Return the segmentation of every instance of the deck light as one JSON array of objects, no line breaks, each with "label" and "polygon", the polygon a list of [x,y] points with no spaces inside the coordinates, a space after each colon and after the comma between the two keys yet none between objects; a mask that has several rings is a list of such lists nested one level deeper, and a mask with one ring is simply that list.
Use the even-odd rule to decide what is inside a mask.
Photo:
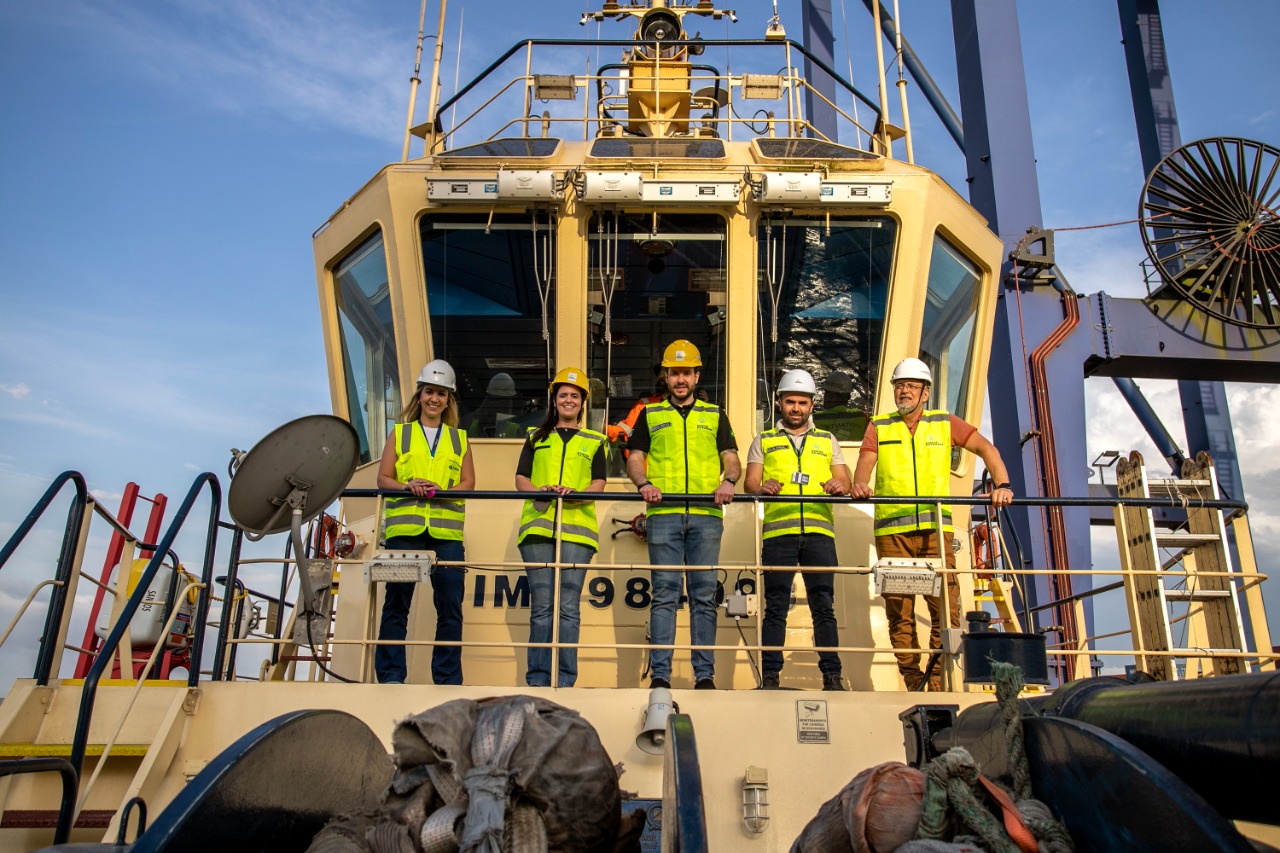
[{"label": "deck light", "polygon": [[746,771],[742,784],[743,823],[749,831],[756,834],[763,833],[769,821],[768,808],[768,769],[749,765]]}]

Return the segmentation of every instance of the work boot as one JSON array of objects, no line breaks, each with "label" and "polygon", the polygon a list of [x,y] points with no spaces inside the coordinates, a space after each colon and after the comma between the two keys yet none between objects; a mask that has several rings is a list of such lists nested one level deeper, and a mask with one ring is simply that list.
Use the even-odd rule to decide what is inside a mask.
[{"label": "work boot", "polygon": [[823,675],[823,691],[844,691],[845,689],[841,675],[837,673],[827,673]]},{"label": "work boot", "polygon": [[654,677],[649,684],[649,689],[662,688],[670,689],[670,682],[666,679]]},{"label": "work boot", "polygon": [[780,677],[778,673],[765,673],[762,677],[760,689],[767,690],[775,690],[780,689]]},{"label": "work boot", "polygon": [[694,687],[695,690],[713,690],[717,689],[712,678],[703,678],[697,680]]}]

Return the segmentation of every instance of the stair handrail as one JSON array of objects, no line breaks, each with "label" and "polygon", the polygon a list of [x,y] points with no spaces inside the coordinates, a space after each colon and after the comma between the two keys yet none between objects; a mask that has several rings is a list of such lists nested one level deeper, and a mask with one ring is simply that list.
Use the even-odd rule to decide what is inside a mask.
[{"label": "stair handrail", "polygon": [[85,480],[81,472],[68,470],[56,477],[0,551],[1,570],[67,482],[72,482],[75,488],[75,495],[70,506],[62,546],[54,576],[55,585],[50,598],[43,635],[40,644],[33,676],[39,686],[47,686],[56,652],[55,643],[67,602],[67,593],[74,565],[77,546],[83,527],[85,510],[90,500]]},{"label": "stair handrail", "polygon": [[[196,499],[207,484],[211,495],[209,528],[206,537],[204,564],[201,575],[202,588],[197,598],[196,611],[192,619],[195,631],[192,641],[188,681],[188,688],[197,687],[200,676],[199,662],[203,648],[204,625],[208,614],[209,596],[222,500],[221,485],[216,475],[205,472],[197,476],[138,580],[137,584],[99,651],[84,681],[74,737],[69,760],[78,780],[82,772],[98,685],[135,613],[141,604],[161,564],[168,554]],[[70,832],[70,823],[60,816],[57,832]]]}]

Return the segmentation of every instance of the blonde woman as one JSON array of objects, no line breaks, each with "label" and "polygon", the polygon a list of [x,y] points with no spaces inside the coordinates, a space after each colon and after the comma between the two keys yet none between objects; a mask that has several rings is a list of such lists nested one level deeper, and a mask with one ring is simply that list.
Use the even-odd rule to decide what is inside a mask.
[{"label": "blonde woman", "polygon": [[[465,514],[465,501],[438,498],[438,492],[474,489],[474,468],[466,433],[457,428],[459,418],[455,372],[447,362],[438,359],[427,363],[419,376],[414,396],[401,414],[401,421],[388,436],[382,455],[377,480],[378,489],[408,491],[411,496],[386,498],[386,547],[390,550],[430,550],[442,561],[464,561],[463,530]],[[430,576],[437,619],[435,635],[436,641],[459,641],[462,637],[464,570],[458,566],[434,566]],[[405,640],[407,624],[415,583],[387,583],[378,640]],[[407,672],[404,646],[378,646],[375,656],[375,671],[379,683],[405,683]],[[462,684],[461,648],[436,646],[432,654],[432,679],[435,684]]]}]

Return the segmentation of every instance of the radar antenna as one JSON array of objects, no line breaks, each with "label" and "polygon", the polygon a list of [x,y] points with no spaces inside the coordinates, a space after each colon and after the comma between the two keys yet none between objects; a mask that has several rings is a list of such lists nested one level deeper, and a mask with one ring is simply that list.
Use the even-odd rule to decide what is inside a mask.
[{"label": "radar antenna", "polygon": [[1280,150],[1260,142],[1239,138],[1211,138],[1189,143],[1166,156],[1151,173],[1144,186],[1140,212],[1143,241],[1150,257],[1162,276],[1163,285],[1155,294],[1167,289],[1200,310],[1229,324],[1259,329],[1280,329],[1280,178]]}]

